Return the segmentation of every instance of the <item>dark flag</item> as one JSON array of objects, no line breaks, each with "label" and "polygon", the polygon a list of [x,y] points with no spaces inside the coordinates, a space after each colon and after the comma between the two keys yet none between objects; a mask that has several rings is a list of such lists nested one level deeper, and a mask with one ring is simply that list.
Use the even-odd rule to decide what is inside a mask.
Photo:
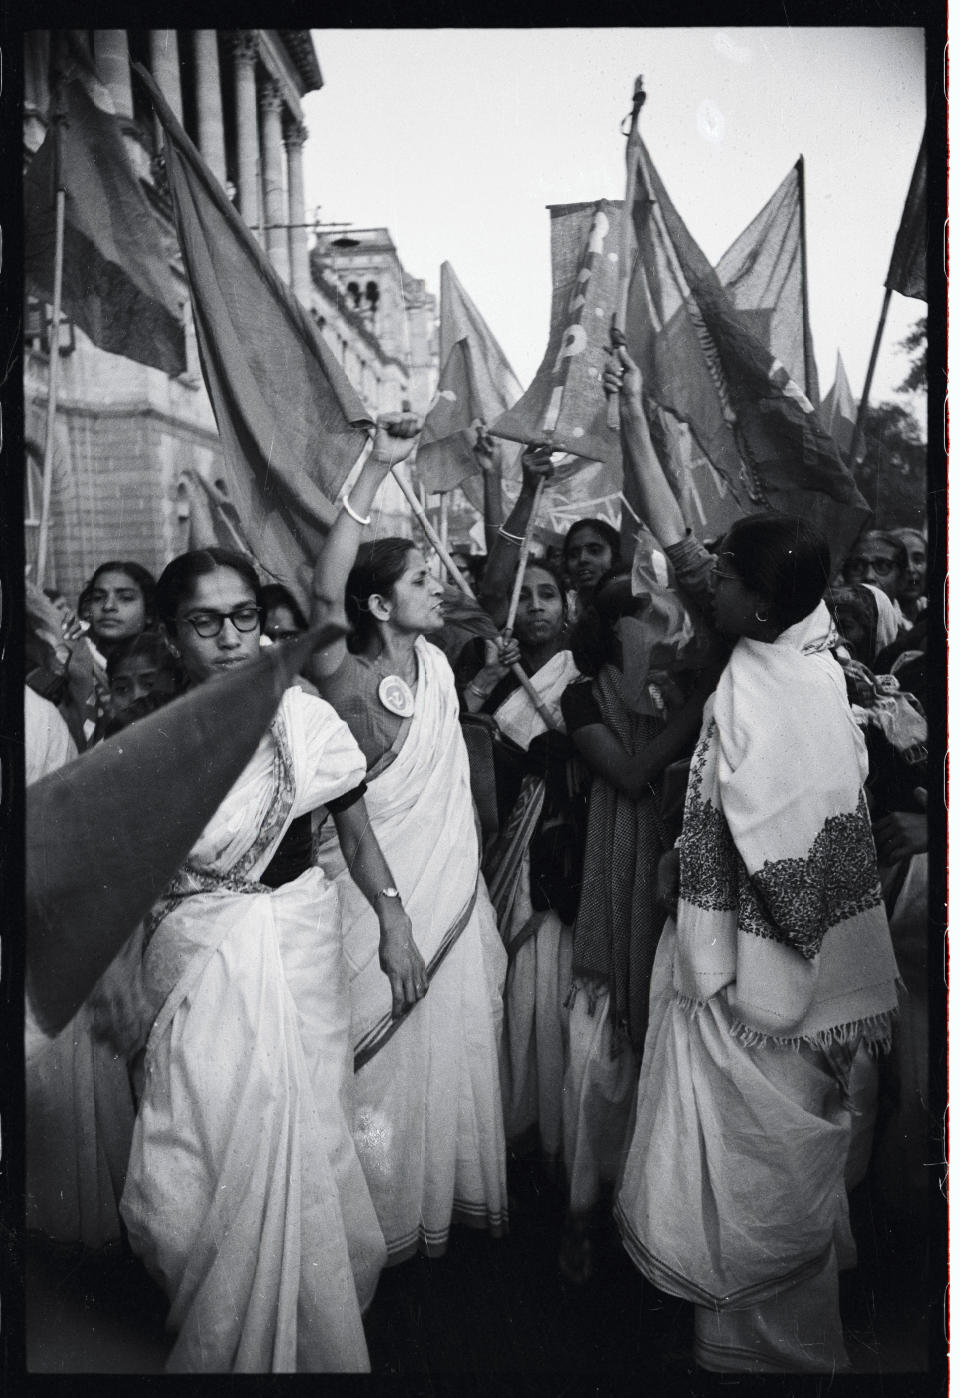
[{"label": "dark flag", "polygon": [[775,358],[779,359],[816,408],[821,400],[807,307],[804,220],[804,168],[801,156],[772,197],[716,264],[716,274],[737,312]]},{"label": "dark flag", "polygon": [[885,282],[886,287],[903,295],[926,301],[927,210],[926,187],[927,177],[926,136],[924,132],[895,241],[889,269]]},{"label": "dark flag", "polygon": [[336,513],[333,503],[367,439],[372,420],[310,316],[282,280],[144,70],[134,65],[149,91],[165,134],[165,159],[180,244],[191,293],[202,371],[215,413],[224,454],[226,483],[246,536],[256,542],[256,558],[263,571],[306,601],[305,566],[311,564]]},{"label": "dark flag", "polygon": [[70,1019],[127,937],[157,899],[250,759],[286,688],[314,648],[344,633],[342,629],[315,628],[299,639],[271,647],[251,665],[202,686],[138,722],[28,788],[26,802],[26,907],[28,984],[38,1019],[48,1032],[56,1032]]},{"label": "dark flag", "polygon": [[626,327],[627,344],[643,371],[647,396],[669,422],[686,423],[700,451],[725,483],[738,513],[771,510],[803,516],[819,527],[829,540],[835,563],[841,561],[870,511],[832,441],[819,423],[812,403],[780,358],[758,337],[755,313],[740,310],[680,219],[641,142],[634,216],[638,247]]},{"label": "dark flag", "polygon": [[179,289],[162,241],[158,222],[133,169],[106,89],[98,82],[89,61],[69,34],[62,34],[54,73],[50,129],[24,176],[25,279],[28,292],[51,304],[53,300],[56,230],[56,190],[61,183],[65,191],[62,296],[63,310],[99,348],[176,375],[187,368]]}]

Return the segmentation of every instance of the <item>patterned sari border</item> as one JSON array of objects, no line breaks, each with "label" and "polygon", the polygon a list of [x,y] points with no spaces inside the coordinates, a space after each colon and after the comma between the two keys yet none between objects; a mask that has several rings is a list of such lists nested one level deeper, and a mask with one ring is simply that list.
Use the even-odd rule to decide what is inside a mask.
[{"label": "patterned sari border", "polygon": [[[417,1008],[416,1004],[405,1009],[401,1015],[394,1017],[391,1011],[387,1011],[358,1041],[354,1054],[354,1073],[358,1072],[386,1045],[406,1019]],[[428,984],[470,920],[476,904],[478,885],[475,885],[470,898],[464,908],[447,931],[426,968]]]}]

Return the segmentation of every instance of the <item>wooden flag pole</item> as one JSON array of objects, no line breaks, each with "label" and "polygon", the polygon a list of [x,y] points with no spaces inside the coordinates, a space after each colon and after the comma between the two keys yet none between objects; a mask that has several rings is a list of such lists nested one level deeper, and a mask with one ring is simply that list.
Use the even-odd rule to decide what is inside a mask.
[{"label": "wooden flag pole", "polygon": [[[623,209],[621,214],[618,277],[618,302],[611,319],[611,329],[623,333],[625,328],[631,271],[632,231],[632,214],[636,185],[636,173],[639,138],[638,124],[641,109],[646,99],[642,76],[638,76],[634,86],[633,101],[626,147],[626,183]],[[612,430],[619,430],[619,399],[617,395],[611,395],[608,400],[607,425]]]},{"label": "wooden flag pole", "polygon": [[36,585],[42,589],[46,573],[52,488],[54,441],[59,365],[59,331],[61,312],[65,214],[65,190],[59,182],[56,191],[56,212],[54,278],[48,383],[48,395],[43,473],[41,517],[39,529],[36,574]]},{"label": "wooden flag pole", "polygon": [[[400,471],[398,466],[393,466],[392,473],[431,545],[437,553],[448,572],[465,595],[476,601],[471,587],[453,561],[430,522],[413,488]],[[558,725],[553,716],[543,703],[541,697],[518,662],[510,667],[511,671],[518,680],[548,728],[557,729]]]},{"label": "wooden flag pole", "polygon": [[440,497],[439,536],[445,550],[448,549],[449,527],[449,515],[448,492],[443,492]]},{"label": "wooden flag pole", "polygon": [[533,533],[546,480],[541,476],[537,481],[529,518],[520,549],[512,593],[504,630],[507,635],[512,634],[519,603],[519,597],[523,582],[523,578],[529,555]]},{"label": "wooden flag pole", "polygon": [[398,465],[390,468],[394,477],[430,543],[459,587],[466,595],[475,600],[474,594],[469,584],[453,561],[439,536],[433,527],[410,482],[401,474]]},{"label": "wooden flag pole", "polygon": [[856,423],[850,451],[847,462],[848,469],[852,472],[862,439],[872,382],[891,297],[891,288],[886,288],[878,325],[869,362],[863,391],[858,408]]}]

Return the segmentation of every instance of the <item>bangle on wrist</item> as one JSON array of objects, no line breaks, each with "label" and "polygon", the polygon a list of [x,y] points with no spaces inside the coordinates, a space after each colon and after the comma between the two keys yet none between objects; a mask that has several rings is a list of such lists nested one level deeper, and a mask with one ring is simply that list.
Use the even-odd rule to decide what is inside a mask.
[{"label": "bangle on wrist", "polygon": [[371,516],[363,517],[352,508],[348,493],[345,493],[342,499],[342,506],[351,519],[363,527],[369,526],[371,522]]},{"label": "bangle on wrist", "polygon": [[510,542],[520,545],[524,542],[524,536],[519,536],[511,533],[501,526],[498,529],[499,536]]},{"label": "bangle on wrist", "polygon": [[472,693],[483,701],[484,701],[488,698],[491,691],[482,689],[472,681],[465,688]]}]

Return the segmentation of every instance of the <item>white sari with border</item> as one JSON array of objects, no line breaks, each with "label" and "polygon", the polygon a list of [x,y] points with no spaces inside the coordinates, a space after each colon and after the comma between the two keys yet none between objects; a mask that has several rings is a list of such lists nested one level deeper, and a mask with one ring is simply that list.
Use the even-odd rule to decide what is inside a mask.
[{"label": "white sari with border", "polygon": [[178,1333],[167,1369],[179,1372],[362,1372],[370,1369],[360,1313],[371,1300],[385,1256],[383,1241],[352,1143],[349,1002],[342,953],[337,892],[315,868],[273,892],[257,882],[293,817],[347,792],[362,780],[365,763],[348,729],[325,702],[294,689],[286,692],[271,730],[191,852],[187,865],[148,921],[143,968],[144,989],[157,1011],[145,1050],[144,1083],[121,1208],[133,1247],[172,1300],[168,1325]]},{"label": "white sari with border", "polygon": [[855,1257],[848,1221],[845,1177],[851,1130],[851,1069],[858,1049],[888,1047],[897,1003],[897,975],[862,788],[867,756],[847,701],[842,673],[825,648],[830,620],[823,605],[771,644],[741,639],[707,707],[687,791],[681,850],[680,901],[658,947],[632,1140],[621,1179],[616,1215],[630,1258],[659,1288],[696,1303],[696,1357],[708,1369],[741,1372],[829,1372],[847,1367],[838,1302],[837,1270]]},{"label": "white sari with border", "polygon": [[394,760],[369,782],[365,800],[376,836],[399,889],[430,978],[427,994],[402,1020],[392,1020],[390,987],[379,966],[379,926],[375,915],[349,877],[338,845],[327,839],[317,857],[342,894],[344,951],[350,977],[351,1031],[356,1065],[354,1138],[393,1264],[421,1249],[431,1256],[444,1253],[452,1219],[501,1234],[507,1225],[505,1146],[498,1063],[506,958],[479,866],[479,842],[453,675],[443,653],[420,637],[416,643],[418,674],[414,714]]}]

